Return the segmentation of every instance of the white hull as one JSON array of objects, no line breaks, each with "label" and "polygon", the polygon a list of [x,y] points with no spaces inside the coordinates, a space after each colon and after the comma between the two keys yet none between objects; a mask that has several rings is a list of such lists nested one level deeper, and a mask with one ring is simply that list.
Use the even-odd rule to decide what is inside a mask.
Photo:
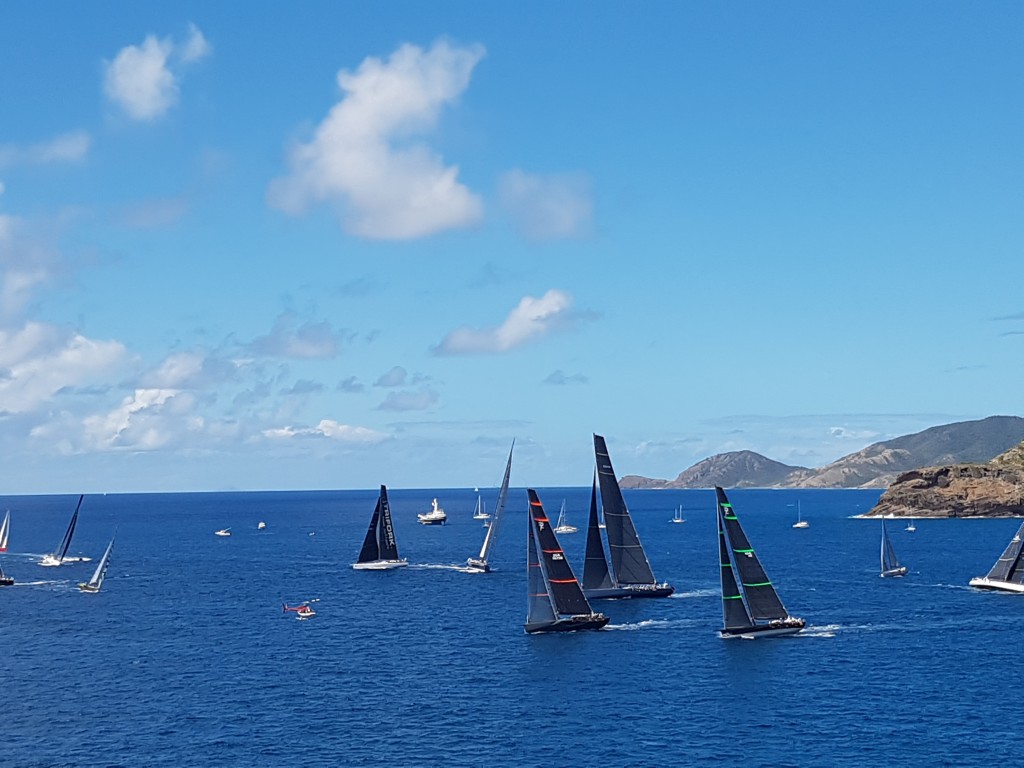
[{"label": "white hull", "polygon": [[809,523],[805,521],[803,521],[796,523],[791,527],[801,529],[805,528],[809,528]]},{"label": "white hull", "polygon": [[559,526],[554,529],[555,532],[561,534],[567,534],[574,533],[578,532],[578,528],[573,526],[563,525],[564,526]]},{"label": "white hull", "polygon": [[418,523],[425,525],[442,525],[446,522],[447,516],[433,516],[430,513],[426,514],[418,515]]},{"label": "white hull", "polygon": [[378,560],[361,563],[353,563],[352,568],[358,570],[388,570],[408,566],[408,561],[404,560]]},{"label": "white hull", "polygon": [[880,572],[880,577],[884,578],[889,577],[900,577],[904,576],[907,572],[907,568],[902,566],[900,567]]},{"label": "white hull", "polygon": [[40,560],[39,564],[40,566],[49,567],[54,567],[62,565],[62,561],[52,555],[46,555]]},{"label": "white hull", "polygon": [[969,585],[975,587],[986,589],[1016,593],[1024,593],[1024,585],[1015,583],[996,580],[992,580],[986,577],[975,577],[970,580]]}]

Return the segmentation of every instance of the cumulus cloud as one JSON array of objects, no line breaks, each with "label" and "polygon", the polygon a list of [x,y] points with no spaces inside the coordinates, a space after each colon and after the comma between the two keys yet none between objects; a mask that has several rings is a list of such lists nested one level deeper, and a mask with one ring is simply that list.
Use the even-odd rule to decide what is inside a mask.
[{"label": "cumulus cloud", "polygon": [[159,39],[149,34],[140,46],[130,45],[122,49],[112,61],[105,65],[104,88],[106,96],[134,120],[149,121],[162,117],[177,103],[180,89],[181,66],[196,62],[210,53],[210,46],[196,26],[190,24],[189,35],[184,42],[176,45],[170,38]]},{"label": "cumulus cloud", "polygon": [[435,392],[428,390],[418,392],[408,391],[395,391],[389,392],[384,401],[378,405],[378,410],[397,411],[401,412],[419,410],[428,410],[437,404],[439,397]]},{"label": "cumulus cloud", "polygon": [[112,449],[153,450],[167,446],[172,440],[183,424],[195,429],[202,427],[202,419],[191,414],[195,404],[194,396],[174,390],[155,389],[136,389],[133,394],[125,397],[117,407],[105,414],[87,417],[83,422],[84,436],[87,446],[97,450]]},{"label": "cumulus cloud", "polygon": [[247,347],[254,354],[265,356],[298,359],[328,359],[336,357],[340,353],[341,334],[333,330],[328,322],[308,322],[298,326],[293,316],[285,314],[278,317],[272,330],[268,335],[254,339]]},{"label": "cumulus cloud", "polygon": [[570,327],[585,316],[571,312],[572,300],[570,294],[552,288],[539,298],[525,296],[511,312],[502,324],[495,328],[486,329],[459,328],[449,333],[433,350],[436,355],[484,354],[505,352],[559,330]]},{"label": "cumulus cloud", "polygon": [[81,160],[87,155],[91,145],[91,137],[87,132],[77,131],[60,135],[52,139],[27,146],[11,144],[0,145],[0,168],[16,165],[36,165],[66,162],[73,162]]},{"label": "cumulus cloud", "polygon": [[542,176],[515,169],[503,175],[499,183],[499,196],[503,206],[513,219],[522,235],[533,240],[544,240],[576,237],[586,234],[590,228],[593,206],[589,180],[582,174],[561,174]]},{"label": "cumulus cloud", "polygon": [[55,252],[46,239],[32,232],[29,223],[18,217],[0,214],[0,325],[10,322],[21,316],[31,301],[37,288],[52,278],[58,260]]},{"label": "cumulus cloud", "polygon": [[279,440],[285,440],[299,438],[327,438],[344,442],[359,443],[378,443],[386,439],[389,435],[365,427],[345,425],[331,419],[322,419],[316,427],[308,428],[289,426],[264,430],[262,434],[267,438]]},{"label": "cumulus cloud", "polygon": [[560,386],[574,384],[581,384],[588,383],[589,378],[581,374],[566,375],[561,369],[557,369],[544,379],[543,384]]},{"label": "cumulus cloud", "polygon": [[306,379],[300,379],[292,386],[279,392],[283,395],[294,396],[311,394],[321,392],[324,388],[322,384]]},{"label": "cumulus cloud", "polygon": [[364,391],[364,386],[355,376],[351,376],[339,382],[336,388],[339,391],[349,393],[356,393]]},{"label": "cumulus cloud", "polygon": [[268,203],[286,212],[298,215],[314,204],[325,202],[340,206],[346,230],[361,237],[394,240],[412,239],[476,223],[483,216],[481,199],[458,181],[458,167],[448,165],[421,137],[435,127],[441,108],[455,102],[468,85],[473,69],[485,54],[482,46],[457,47],[441,40],[426,50],[411,44],[402,45],[385,62],[373,56],[364,60],[356,72],[341,70],[336,77],[343,96],[318,127],[311,141],[293,147],[289,156],[290,175],[273,181],[268,190]]},{"label": "cumulus cloud", "polygon": [[37,322],[29,322],[22,327],[8,330],[0,329],[0,412],[13,413],[24,413],[35,409],[52,398],[63,389],[77,386],[113,371],[121,362],[125,353],[123,345],[115,341],[99,341],[88,339],[80,334]]}]

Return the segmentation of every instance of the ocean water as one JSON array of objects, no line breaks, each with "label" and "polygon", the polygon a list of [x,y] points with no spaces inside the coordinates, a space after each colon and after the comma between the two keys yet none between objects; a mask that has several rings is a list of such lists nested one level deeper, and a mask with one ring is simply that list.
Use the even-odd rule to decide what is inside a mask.
[{"label": "ocean water", "polygon": [[[0,497],[0,509],[12,509],[11,551],[1,561],[18,584],[0,589],[0,766],[41,766],[456,766],[982,766],[1018,764],[1024,741],[1015,727],[1016,676],[1024,624],[1024,597],[977,592],[965,584],[991,567],[1018,525],[1018,520],[921,520],[914,534],[893,520],[889,533],[910,574],[896,581],[878,578],[879,522],[850,518],[872,507],[877,491],[732,491],[729,497],[790,612],[808,620],[802,637],[722,641],[713,491],[630,491],[625,494],[656,575],[677,585],[674,598],[596,603],[613,618],[606,630],[566,635],[524,635],[526,493],[513,488],[490,574],[468,574],[457,569],[479,546],[485,530],[472,516],[476,495],[470,490],[391,491],[399,549],[411,566],[388,573],[352,571],[377,491],[122,495],[86,496],[71,553],[97,558],[116,529],[117,540],[107,581],[99,595],[80,594],[74,586],[93,572],[90,562],[43,569],[34,562],[59,543],[77,499],[68,496]],[[563,498],[579,533],[560,537],[580,575],[590,488],[540,489],[547,512],[555,516]],[[414,521],[436,495],[449,514],[448,526],[423,528]],[[299,622],[280,605],[314,599],[315,618]],[[810,529],[793,530],[798,499]],[[682,502],[686,524],[668,522]],[[212,534],[231,525],[230,539]],[[483,490],[491,508],[495,489]]]}]

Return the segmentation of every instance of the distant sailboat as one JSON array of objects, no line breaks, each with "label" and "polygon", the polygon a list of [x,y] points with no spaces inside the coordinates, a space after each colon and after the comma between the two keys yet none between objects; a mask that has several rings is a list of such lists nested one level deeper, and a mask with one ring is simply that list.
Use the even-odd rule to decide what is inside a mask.
[{"label": "distant sailboat", "polygon": [[65,559],[73,537],[84,495],[81,494],[72,517],[63,539],[54,552],[44,556],[38,565],[51,567],[56,566],[60,566]]},{"label": "distant sailboat", "polygon": [[563,498],[556,526],[555,527],[555,532],[561,534],[569,534],[578,532],[578,528],[567,523],[565,515],[565,501]]},{"label": "distant sailboat", "polygon": [[679,505],[676,510],[673,518],[670,522],[677,524],[684,523],[685,521],[683,514],[683,506]]},{"label": "distant sailboat", "polygon": [[528,531],[528,609],[524,628],[527,633],[561,632],[603,628],[608,622],[608,617],[592,609],[571,568],[535,491],[528,488],[530,516]]},{"label": "distant sailboat", "polygon": [[14,585],[14,579],[6,574],[3,570],[2,566],[0,566],[0,586],[9,586]]},{"label": "distant sailboat", "polygon": [[797,502],[798,512],[798,518],[797,522],[793,524],[793,528],[801,529],[809,527],[809,522],[802,519],[801,506],[800,501]]},{"label": "distant sailboat", "polygon": [[477,503],[474,512],[473,519],[478,520],[488,520],[491,516],[485,511],[485,507],[482,501],[482,497],[478,495]]},{"label": "distant sailboat", "polygon": [[914,521],[915,520],[911,518],[908,523],[905,529],[908,532],[916,532],[916,526]]},{"label": "distant sailboat", "polygon": [[667,597],[676,591],[670,584],[657,582],[639,538],[615,476],[604,438],[595,434],[594,439],[597,473],[605,519],[608,544],[610,569],[607,586],[596,564],[598,553],[604,559],[604,551],[596,509],[596,495],[592,492],[591,522],[588,526],[587,557],[595,559],[589,580],[585,566],[583,588],[589,598],[598,599]]},{"label": "distant sailboat", "polygon": [[2,524],[0,524],[0,552],[4,552],[7,550],[8,546],[10,527],[10,511],[7,510]]},{"label": "distant sailboat", "polygon": [[881,566],[880,577],[899,577],[907,574],[907,567],[900,565],[891,542],[887,534],[885,519],[881,519],[882,528],[880,558]]},{"label": "distant sailboat", "polygon": [[112,538],[91,578],[88,582],[80,583],[78,585],[79,590],[85,593],[98,593],[103,583],[109,564],[111,554],[114,543],[114,538]]},{"label": "distant sailboat", "polygon": [[232,536],[230,528],[226,528],[215,531],[215,535],[221,537],[228,537]]},{"label": "distant sailboat", "polygon": [[392,521],[386,486],[381,485],[379,495],[357,562],[352,564],[353,569],[362,570],[387,570],[407,566],[407,560],[399,559]]},{"label": "distant sailboat", "polygon": [[1024,563],[1022,563],[1022,551],[1024,551],[1024,524],[1022,524],[1013,537],[1003,553],[990,570],[986,576],[972,578],[968,585],[984,589],[1020,593],[1024,593]]},{"label": "distant sailboat", "polygon": [[805,627],[805,621],[789,615],[763,568],[743,530],[723,489],[716,486],[724,626],[720,633],[722,638],[741,637],[749,639],[776,635],[795,634]]},{"label": "distant sailboat", "polygon": [[508,493],[513,450],[514,450],[514,439],[508,457],[493,516],[489,523],[482,546],[477,557],[471,557],[467,559],[467,569],[471,572],[491,572],[488,559],[496,538],[505,507]]}]

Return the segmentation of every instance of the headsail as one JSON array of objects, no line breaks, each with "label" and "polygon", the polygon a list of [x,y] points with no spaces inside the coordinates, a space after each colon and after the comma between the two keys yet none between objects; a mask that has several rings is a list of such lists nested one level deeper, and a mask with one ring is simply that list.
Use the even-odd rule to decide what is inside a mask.
[{"label": "headsail", "polygon": [[380,559],[380,549],[377,537],[377,529],[379,521],[381,508],[381,498],[379,497],[374,511],[361,549],[357,559],[358,563],[370,562]]},{"label": "headsail", "polygon": [[1022,524],[1003,553],[987,575],[987,579],[1019,584],[1024,584],[1024,568],[1021,561],[1024,550],[1024,524]]},{"label": "headsail", "polygon": [[479,555],[477,559],[486,564],[495,540],[503,515],[508,493],[513,450],[515,441],[512,441],[502,482],[493,514],[490,521]]},{"label": "headsail", "polygon": [[588,591],[600,589],[609,589],[614,587],[609,571],[600,529],[597,500],[597,476],[595,472],[592,488],[583,577],[583,590]]},{"label": "headsail", "polygon": [[778,620],[787,618],[788,614],[777,593],[767,576],[736,516],[735,512],[721,487],[716,486],[716,490],[720,519],[725,534],[724,539],[728,546],[735,580],[743,596],[748,611],[753,619]]},{"label": "headsail", "polygon": [[594,434],[594,441],[596,460],[610,555],[611,569],[617,584],[656,584],[655,578],[621,492],[611,463],[604,437]]}]

